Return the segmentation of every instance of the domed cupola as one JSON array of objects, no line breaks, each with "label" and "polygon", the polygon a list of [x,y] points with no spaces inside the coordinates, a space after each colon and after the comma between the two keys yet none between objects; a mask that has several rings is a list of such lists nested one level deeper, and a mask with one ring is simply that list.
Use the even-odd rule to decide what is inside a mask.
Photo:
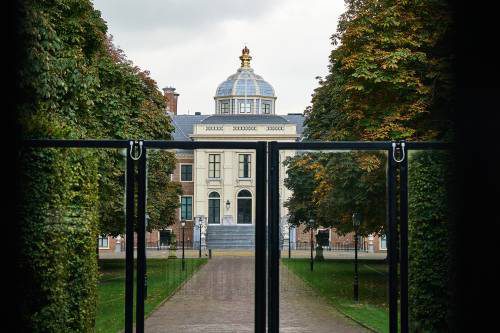
[{"label": "domed cupola", "polygon": [[256,74],[250,66],[251,57],[249,49],[245,46],[240,57],[241,62],[241,66],[236,73],[230,76],[218,86],[215,97],[215,114],[239,115],[237,114],[275,114],[275,102],[276,98],[274,90],[272,86],[260,76]]}]

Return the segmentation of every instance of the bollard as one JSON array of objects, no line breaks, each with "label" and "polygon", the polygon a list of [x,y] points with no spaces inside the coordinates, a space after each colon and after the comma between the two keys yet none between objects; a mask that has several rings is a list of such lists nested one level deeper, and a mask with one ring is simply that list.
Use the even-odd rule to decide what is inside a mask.
[{"label": "bollard", "polygon": [[212,249],[209,249],[209,259],[213,258],[212,257]]}]

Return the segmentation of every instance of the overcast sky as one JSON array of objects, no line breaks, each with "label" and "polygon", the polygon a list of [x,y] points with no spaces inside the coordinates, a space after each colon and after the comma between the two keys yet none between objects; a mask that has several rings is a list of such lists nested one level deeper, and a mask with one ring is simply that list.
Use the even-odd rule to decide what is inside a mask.
[{"label": "overcast sky", "polygon": [[332,48],[330,37],[335,31],[339,15],[344,11],[344,0],[125,0],[94,0],[94,5],[102,14],[116,45],[125,51],[128,58],[141,68],[149,71],[160,87],[174,86],[179,95],[178,114],[199,112],[211,115],[214,111],[213,96],[218,85],[239,68],[241,50],[246,44],[253,59],[250,66],[274,87],[277,97],[277,114],[301,112],[310,104],[311,95],[317,84],[315,77],[327,75],[328,56]]}]

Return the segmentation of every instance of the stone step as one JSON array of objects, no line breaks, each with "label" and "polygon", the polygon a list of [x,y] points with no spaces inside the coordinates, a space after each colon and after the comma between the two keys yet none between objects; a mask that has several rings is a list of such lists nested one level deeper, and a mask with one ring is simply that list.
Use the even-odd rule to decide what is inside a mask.
[{"label": "stone step", "polygon": [[256,246],[254,245],[255,235],[255,225],[209,225],[207,229],[207,234],[206,238],[208,249],[252,249]]},{"label": "stone step", "polygon": [[233,232],[231,233],[227,232],[221,233],[223,232],[215,232],[213,233],[207,233],[207,237],[214,236],[229,237],[234,236],[253,237],[255,236],[255,233],[241,233]]}]

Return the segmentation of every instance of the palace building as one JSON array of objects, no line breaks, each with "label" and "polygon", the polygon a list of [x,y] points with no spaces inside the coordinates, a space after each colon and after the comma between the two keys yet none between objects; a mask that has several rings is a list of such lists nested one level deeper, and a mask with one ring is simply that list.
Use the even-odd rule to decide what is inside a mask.
[{"label": "palace building", "polygon": [[[147,246],[151,248],[163,248],[169,245],[174,233],[178,240],[181,233],[180,220],[186,220],[186,246],[198,248],[201,233],[201,248],[253,248],[255,233],[255,152],[251,150],[227,149],[176,150],[177,164],[171,180],[180,182],[183,190],[175,224],[163,230],[154,231],[146,235]],[[171,87],[164,88],[164,95],[167,101],[167,111],[175,128],[172,140],[183,141],[299,141],[303,138],[304,115],[300,114],[276,114],[276,95],[273,86],[252,70],[250,50],[245,46],[240,57],[241,66],[215,89],[214,110],[212,114],[177,115],[177,103],[179,94]],[[289,236],[294,247],[303,242],[307,242],[310,235],[302,233],[302,228],[288,230],[287,210],[282,204],[292,195],[284,185],[282,176],[279,187],[280,197],[280,210],[283,244],[287,246]],[[343,241],[331,229],[320,229],[317,233],[322,233],[328,246]],[[100,242],[102,250],[119,251],[116,239],[103,238]],[[372,236],[373,250],[383,249],[384,241]],[[282,151],[280,157],[282,162],[287,156],[295,155],[294,151]],[[280,175],[285,175],[286,171],[282,165]]]}]

